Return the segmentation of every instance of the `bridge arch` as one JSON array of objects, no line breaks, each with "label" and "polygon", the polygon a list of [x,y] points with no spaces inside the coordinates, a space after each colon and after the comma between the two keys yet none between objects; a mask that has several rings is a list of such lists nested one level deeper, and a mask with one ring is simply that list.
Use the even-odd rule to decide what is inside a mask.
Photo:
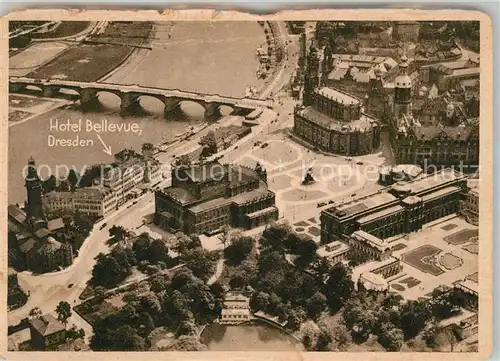
[{"label": "bridge arch", "polygon": [[139,106],[142,113],[150,115],[159,115],[164,116],[165,108],[165,103],[166,99],[163,95],[149,94],[141,94],[137,96],[137,103]]},{"label": "bridge arch", "polygon": [[192,119],[200,120],[204,120],[205,106],[204,102],[190,99],[181,99],[178,103],[178,108],[182,113],[186,117]]},{"label": "bridge arch", "polygon": [[82,111],[96,111],[105,109],[110,110],[120,110],[122,102],[122,92],[120,91],[106,89],[84,88],[80,90],[80,103]]}]

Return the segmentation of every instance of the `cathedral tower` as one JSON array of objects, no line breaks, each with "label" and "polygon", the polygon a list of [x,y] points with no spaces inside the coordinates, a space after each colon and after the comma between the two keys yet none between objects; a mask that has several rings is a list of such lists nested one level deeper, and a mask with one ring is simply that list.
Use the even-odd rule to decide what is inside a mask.
[{"label": "cathedral tower", "polygon": [[405,54],[401,57],[401,62],[399,65],[399,73],[395,80],[394,112],[394,117],[399,118],[404,115],[409,116],[411,112],[412,88],[412,83],[411,79],[408,74],[408,60]]},{"label": "cathedral tower", "polygon": [[25,179],[25,186],[27,190],[27,200],[25,204],[25,210],[27,214],[29,220],[33,220],[44,219],[44,215],[42,205],[42,182],[38,175],[36,166],[33,157],[30,157],[27,168],[27,173]]},{"label": "cathedral tower", "polygon": [[317,51],[311,43],[311,46],[309,52],[304,80],[305,80],[304,87],[303,102],[304,106],[308,106],[312,104],[312,95],[314,91],[319,85],[319,59]]}]

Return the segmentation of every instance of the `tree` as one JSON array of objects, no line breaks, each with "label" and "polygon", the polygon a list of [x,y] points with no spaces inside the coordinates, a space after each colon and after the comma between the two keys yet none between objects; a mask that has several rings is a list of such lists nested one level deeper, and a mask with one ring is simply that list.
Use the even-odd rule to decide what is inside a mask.
[{"label": "tree", "polygon": [[399,319],[399,324],[395,324],[396,326],[401,328],[404,334],[405,341],[412,338],[419,334],[423,329],[432,316],[431,311],[426,303],[419,301],[409,301],[401,307]]},{"label": "tree", "polygon": [[395,327],[390,323],[384,323],[380,328],[380,332],[378,335],[378,341],[386,350],[391,351],[399,351],[403,343],[404,339],[404,335],[402,330]]},{"label": "tree", "polygon": [[333,340],[334,342],[341,351],[345,351],[348,346],[352,343],[352,338],[351,334],[347,328],[344,324],[337,324],[333,329]]},{"label": "tree", "polygon": [[69,173],[67,178],[71,192],[75,190],[77,185],[78,185],[79,176],[73,168],[69,170]]},{"label": "tree", "polygon": [[42,312],[40,308],[38,307],[34,307],[34,308],[30,310],[29,314],[30,318],[36,318],[42,315]]},{"label": "tree", "polygon": [[146,142],[147,143],[143,143],[141,148],[143,153],[147,153],[152,151],[153,149],[154,151],[154,145],[152,143]]},{"label": "tree", "polygon": [[148,249],[148,258],[152,264],[156,264],[161,261],[166,262],[170,262],[169,250],[164,241],[160,239],[156,239],[151,242],[151,243]]},{"label": "tree", "polygon": [[298,247],[297,252],[298,257],[296,258],[295,263],[298,267],[306,267],[315,259],[318,246],[313,240],[309,239],[305,240],[301,240]]},{"label": "tree", "polygon": [[69,303],[65,301],[60,301],[55,311],[56,312],[58,316],[58,320],[62,322],[66,327],[67,323],[67,322],[72,313],[71,311],[71,307]]},{"label": "tree", "polygon": [[265,311],[268,309],[270,302],[270,296],[268,293],[264,292],[255,292],[252,296],[250,300],[250,304],[251,308],[255,311]]},{"label": "tree", "polygon": [[344,304],[350,297],[354,290],[354,284],[351,278],[350,273],[342,264],[338,263],[333,267],[329,273],[329,277],[325,285],[325,290],[324,294],[326,295],[329,307],[332,312],[337,312]]},{"label": "tree", "polygon": [[328,332],[325,330],[321,330],[320,334],[318,335],[318,339],[316,345],[316,351],[327,351],[329,348],[330,343],[333,341],[332,335]]},{"label": "tree", "polygon": [[96,286],[103,286],[107,288],[113,287],[117,285],[125,279],[131,272],[131,266],[127,267],[123,264],[121,265],[113,256],[109,255],[105,255],[101,253],[97,257],[97,261],[92,271],[92,276],[91,283]]},{"label": "tree", "polygon": [[137,331],[129,325],[123,325],[116,330],[113,350],[118,351],[141,351],[146,349],[144,338],[138,335]]},{"label": "tree", "polygon": [[84,339],[85,337],[85,332],[83,328],[77,329],[76,326],[73,326],[73,327],[67,330],[66,333],[66,337],[72,339]]},{"label": "tree", "polygon": [[194,275],[202,280],[207,281],[214,272],[215,270],[215,261],[213,255],[208,251],[202,248],[197,248],[186,252],[182,255],[181,260],[185,263],[187,268],[191,269]]},{"label": "tree", "polygon": [[148,259],[149,253],[149,248],[151,243],[151,239],[147,233],[143,233],[139,235],[139,236],[134,242],[132,246],[132,249],[135,254],[137,261],[140,261]]},{"label": "tree", "polygon": [[254,242],[253,238],[249,237],[241,237],[239,238],[233,239],[231,245],[230,245],[224,249],[224,255],[227,260],[232,264],[240,264],[244,260],[245,260],[252,250]]},{"label": "tree", "polygon": [[306,305],[306,309],[308,317],[314,320],[318,319],[321,313],[325,308],[327,303],[327,300],[325,296],[320,292],[316,292],[311,298],[307,304]]},{"label": "tree", "polygon": [[111,238],[112,236],[117,242],[124,240],[127,233],[126,229],[124,227],[120,226],[113,225],[109,230],[109,234]]},{"label": "tree", "polygon": [[43,193],[48,193],[56,189],[57,187],[57,180],[55,176],[53,175],[50,176],[50,177],[43,181]]}]

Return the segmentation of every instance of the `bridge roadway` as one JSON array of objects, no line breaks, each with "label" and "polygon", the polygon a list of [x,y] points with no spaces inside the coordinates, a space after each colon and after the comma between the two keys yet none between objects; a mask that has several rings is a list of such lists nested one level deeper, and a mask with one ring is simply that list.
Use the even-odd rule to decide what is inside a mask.
[{"label": "bridge roadway", "polygon": [[246,110],[250,111],[260,107],[267,108],[272,108],[272,101],[268,99],[260,99],[244,97],[240,98],[184,91],[177,89],[165,89],[135,85],[128,85],[107,83],[58,80],[44,80],[20,77],[9,77],[9,92],[14,93],[21,93],[26,92],[28,86],[39,88],[45,97],[55,97],[62,89],[76,91],[79,97],[81,109],[85,111],[94,108],[98,101],[98,93],[103,91],[115,94],[121,99],[120,107],[122,116],[133,114],[139,105],[139,101],[142,96],[148,96],[156,98],[164,103],[164,113],[166,118],[176,117],[180,110],[180,102],[185,101],[193,101],[204,107],[206,120],[213,120],[220,117],[220,106],[230,106],[235,113]]}]

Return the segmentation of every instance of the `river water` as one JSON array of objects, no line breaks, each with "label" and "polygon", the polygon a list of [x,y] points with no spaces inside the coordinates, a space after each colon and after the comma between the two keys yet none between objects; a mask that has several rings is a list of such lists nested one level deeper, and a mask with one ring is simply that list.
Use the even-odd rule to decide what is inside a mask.
[{"label": "river water", "polygon": [[[257,22],[180,22],[175,24],[159,23],[154,26],[155,31],[151,44],[154,49],[139,59],[131,59],[104,81],[113,83],[133,84],[171,89],[178,88],[183,90],[232,96],[244,96],[248,86],[259,87],[262,83],[255,77],[259,65],[255,50],[265,42],[264,32]],[[102,134],[102,138],[114,153],[126,147],[131,147],[140,150],[141,145],[146,142],[156,143],[169,140],[189,126],[203,122],[203,108],[196,103],[184,102],[180,105],[186,115],[180,119],[166,121],[163,117],[163,104],[158,100],[147,97],[140,100],[147,115],[131,118],[120,118],[119,113],[119,99],[115,95],[103,93],[98,96],[102,107],[99,112],[82,114],[79,110],[59,109],[46,113],[19,124],[9,127],[9,203],[22,203],[26,199],[22,171],[29,157],[33,156],[39,165],[44,165],[40,171],[42,178],[55,172],[56,166],[73,167],[79,172],[86,166],[113,161],[112,157],[102,151],[103,148],[97,138],[92,139],[94,143],[93,147],[56,148],[48,146],[49,124],[51,118],[56,118],[63,122],[69,119],[73,122],[88,119],[99,123],[104,117],[110,122],[134,122],[139,124],[143,134],[126,133]],[[65,133],[64,138],[75,138],[75,133]]]},{"label": "river water", "polygon": [[204,330],[201,336],[201,341],[208,346],[209,351],[296,351],[300,350],[300,346],[293,338],[282,331],[272,326],[262,323],[256,324],[248,324],[233,326],[226,326],[218,324],[211,324]]}]

